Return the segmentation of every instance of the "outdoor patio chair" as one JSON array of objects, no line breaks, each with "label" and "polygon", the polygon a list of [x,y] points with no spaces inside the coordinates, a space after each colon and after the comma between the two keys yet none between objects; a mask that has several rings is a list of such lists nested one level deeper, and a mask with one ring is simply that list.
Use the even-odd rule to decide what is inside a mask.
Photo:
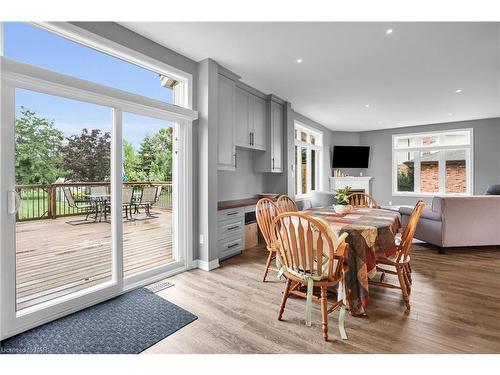
[{"label": "outdoor patio chair", "polygon": [[89,223],[88,219],[91,214],[94,213],[94,222],[97,218],[96,214],[95,205],[87,199],[75,200],[70,188],[68,187],[63,187],[63,192],[69,206],[74,209],[81,211],[86,214],[85,220],[75,220],[66,222],[67,224],[74,225]]},{"label": "outdoor patio chair", "polygon": [[156,192],[155,202],[156,204],[159,200],[161,195],[162,190],[162,186],[158,186]]},{"label": "outdoor patio chair", "polygon": [[122,190],[122,208],[124,209],[125,213],[124,219],[125,218],[132,220],[133,220],[132,213],[133,187],[123,187]]},{"label": "outdoor patio chair", "polygon": [[90,190],[91,195],[104,195],[108,194],[107,186],[92,186],[91,185]]},{"label": "outdoor patio chair", "polygon": [[135,207],[134,213],[139,213],[139,207],[144,207],[147,218],[157,218],[151,213],[151,208],[154,203],[156,203],[157,193],[157,187],[153,186],[144,186],[139,200],[132,203]]}]

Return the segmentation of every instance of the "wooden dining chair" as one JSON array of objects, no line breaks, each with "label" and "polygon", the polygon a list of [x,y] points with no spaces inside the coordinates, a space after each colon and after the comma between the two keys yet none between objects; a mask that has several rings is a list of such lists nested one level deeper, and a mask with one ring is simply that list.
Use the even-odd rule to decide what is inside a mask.
[{"label": "wooden dining chair", "polygon": [[359,207],[380,208],[380,207],[374,198],[368,194],[359,192],[355,192],[357,193],[352,193],[346,198],[350,205],[357,207]]},{"label": "wooden dining chair", "polygon": [[[337,237],[327,224],[304,213],[287,212],[278,215],[273,221],[272,230],[273,243],[277,251],[278,258],[282,265],[281,271],[287,278],[278,316],[279,321],[282,317],[288,297],[292,294],[306,299],[306,325],[311,326],[312,301],[320,302],[322,314],[322,328],[324,341],[328,340],[328,315],[340,307],[339,320],[339,330],[342,338],[347,339],[344,326],[345,307],[345,293],[343,293],[344,298],[339,301],[330,304],[327,300],[327,288],[337,286],[343,279],[345,270],[344,263],[344,256],[347,245],[344,241],[348,234]],[[312,294],[315,287],[320,289],[320,296]],[[307,292],[303,292],[303,287],[307,287]]]},{"label": "wooden dining chair", "polygon": [[295,202],[287,195],[282,195],[278,198],[277,203],[276,203],[280,213],[289,212],[297,212],[298,210]]},{"label": "wooden dining chair", "polygon": [[271,232],[273,219],[277,216],[279,212],[277,207],[271,199],[267,198],[262,198],[257,202],[256,207],[256,219],[260,230],[263,236],[266,243],[266,248],[269,253],[265,266],[262,281],[265,282],[270,266],[271,262],[276,258],[276,250],[272,243]]},{"label": "wooden dining chair", "polygon": [[[383,287],[401,289],[407,313],[410,309],[410,303],[409,296],[411,292],[411,283],[412,285],[410,262],[410,257],[409,253],[412,247],[412,242],[417,225],[425,205],[423,201],[419,200],[413,210],[409,218],[406,226],[402,233],[401,238],[397,246],[397,252],[393,255],[389,257],[382,256],[377,258],[376,263],[377,271],[381,272],[380,280],[369,280],[370,284]],[[399,285],[392,284],[384,282],[385,274],[398,275]]]}]

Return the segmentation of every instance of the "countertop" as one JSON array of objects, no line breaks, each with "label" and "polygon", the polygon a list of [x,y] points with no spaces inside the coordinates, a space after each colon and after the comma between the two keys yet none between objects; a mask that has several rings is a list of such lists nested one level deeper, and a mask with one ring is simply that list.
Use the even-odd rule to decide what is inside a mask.
[{"label": "countertop", "polygon": [[249,206],[254,205],[257,203],[260,198],[255,197],[257,198],[250,198],[233,200],[223,201],[219,201],[218,204],[218,210],[222,210],[241,207]]}]

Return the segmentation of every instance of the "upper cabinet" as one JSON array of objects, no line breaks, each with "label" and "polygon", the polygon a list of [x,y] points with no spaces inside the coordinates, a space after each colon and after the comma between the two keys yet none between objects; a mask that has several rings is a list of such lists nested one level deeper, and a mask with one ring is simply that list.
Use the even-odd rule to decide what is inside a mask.
[{"label": "upper cabinet", "polygon": [[282,172],[283,158],[282,156],[283,152],[283,105],[271,100],[270,106],[271,138],[271,172]]},{"label": "upper cabinet", "polygon": [[257,149],[264,150],[266,149],[266,104],[265,100],[258,97],[252,95],[251,103],[253,116],[252,141],[252,146]]},{"label": "upper cabinet", "polygon": [[266,105],[264,100],[239,87],[236,87],[235,100],[235,120],[236,146],[252,149],[262,150],[266,149],[265,137],[266,115]]},{"label": "upper cabinet", "polygon": [[249,87],[247,91],[243,88],[248,86],[238,82],[238,76],[234,76],[224,69],[222,74],[219,70],[218,79],[217,97],[218,137],[218,170],[234,171],[237,167],[237,159],[236,146],[254,150],[258,150],[254,153],[254,167],[257,172],[281,173],[283,169],[283,136],[284,132],[283,115],[283,102],[275,96],[270,95],[263,99],[261,93]]},{"label": "upper cabinet", "polygon": [[267,123],[265,135],[266,139],[266,152],[255,155],[255,165],[256,171],[260,172],[281,173],[283,170],[283,148],[284,141],[283,138],[284,130],[283,118],[284,120],[283,111],[284,111],[283,104],[276,99],[271,95],[267,102],[267,112],[266,123]]},{"label": "upper cabinet", "polygon": [[237,165],[235,145],[235,129],[234,125],[235,121],[235,90],[236,86],[234,81],[218,73],[217,105],[218,111],[218,170],[235,170]]}]

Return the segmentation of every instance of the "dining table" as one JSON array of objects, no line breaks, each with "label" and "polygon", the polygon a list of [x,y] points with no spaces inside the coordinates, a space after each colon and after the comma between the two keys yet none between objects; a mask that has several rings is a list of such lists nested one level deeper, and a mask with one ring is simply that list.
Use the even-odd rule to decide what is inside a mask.
[{"label": "dining table", "polygon": [[354,207],[351,212],[344,214],[336,213],[333,206],[308,209],[304,211],[313,217],[320,218],[327,222],[334,232],[339,236],[345,232],[349,234],[346,239],[348,250],[345,259],[348,269],[345,275],[344,285],[349,310],[352,316],[366,315],[366,309],[369,303],[369,278],[376,276],[376,258],[382,256],[390,256],[398,252],[395,238],[401,227],[401,218],[399,212],[378,208]]}]

